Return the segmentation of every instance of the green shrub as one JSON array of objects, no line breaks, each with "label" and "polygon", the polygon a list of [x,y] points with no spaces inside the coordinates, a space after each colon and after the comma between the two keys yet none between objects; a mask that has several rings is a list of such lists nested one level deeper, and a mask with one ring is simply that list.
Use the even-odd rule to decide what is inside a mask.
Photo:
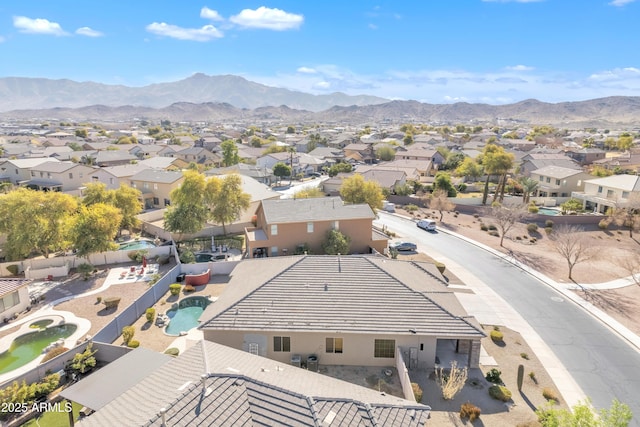
[{"label": "green shrub", "polygon": [[551,227],[545,227],[544,229],[546,234],[549,235],[553,232],[553,228]]},{"label": "green shrub", "polygon": [[603,219],[599,221],[598,226],[600,229],[605,230],[607,229],[609,225],[609,221],[605,219]]},{"label": "green shrub", "polygon": [[504,335],[501,331],[497,330],[492,330],[490,333],[490,335],[491,339],[495,342],[502,342],[504,337]]},{"label": "green shrub", "polygon": [[17,276],[19,271],[19,267],[17,264],[13,264],[6,267],[6,268],[13,276]]},{"label": "green shrub", "polygon": [[498,385],[494,385],[489,388],[489,395],[493,398],[500,401],[505,402],[509,401],[512,396],[511,392],[504,386]]},{"label": "green shrub", "polygon": [[117,308],[121,299],[120,297],[107,297],[109,298],[105,298],[101,301],[105,304],[105,308],[108,309],[113,308]]},{"label": "green shrub", "polygon": [[195,256],[193,252],[189,250],[185,249],[180,254],[180,261],[187,264],[191,263],[195,263]]},{"label": "green shrub", "polygon": [[442,275],[446,269],[446,265],[445,264],[440,262],[436,262],[435,265],[438,270]]},{"label": "green shrub", "polygon": [[529,358],[528,354],[523,352],[524,353],[520,353],[520,355],[523,359],[528,360],[529,360]]},{"label": "green shrub", "polygon": [[77,269],[78,273],[82,274],[84,280],[86,280],[90,277],[94,270],[94,266],[88,263],[84,263],[79,265],[78,264]]},{"label": "green shrub", "polygon": [[60,346],[61,347],[55,347],[48,351],[40,362],[41,364],[46,362],[64,353],[69,350],[68,348]]},{"label": "green shrub", "polygon": [[497,228],[494,224],[490,224],[488,227],[488,230],[493,231],[497,230]]},{"label": "green shrub", "polygon": [[405,206],[405,210],[409,212],[414,212],[418,210],[419,209],[417,205],[413,204],[409,204]]},{"label": "green shrub", "polygon": [[491,236],[498,237],[500,236],[498,232],[498,231],[493,230],[488,232],[488,234]]},{"label": "green shrub", "polygon": [[132,326],[124,326],[122,330],[122,335],[125,345],[128,345],[129,343],[132,339],[135,333],[135,328]]},{"label": "green shrub", "polygon": [[537,379],[535,374],[536,373],[532,371],[528,374],[530,378],[535,384],[537,384]]},{"label": "green shrub", "polygon": [[523,240],[522,239],[522,237],[520,236],[516,236],[516,238],[515,239],[519,241]]},{"label": "green shrub", "polygon": [[148,250],[135,250],[127,253],[128,256],[132,261],[137,262],[142,262],[143,258],[148,254]]},{"label": "green shrub", "polygon": [[132,340],[128,342],[127,345],[130,348],[138,348],[140,346],[140,342],[136,340]]},{"label": "green shrub", "polygon": [[527,224],[527,231],[530,233],[534,233],[538,231],[538,225],[535,223],[531,223]]},{"label": "green shrub", "polygon": [[559,398],[558,395],[555,390],[551,388],[545,387],[542,391],[542,393],[543,397],[549,401],[552,401],[559,402]]},{"label": "green shrub", "polygon": [[174,283],[169,286],[170,293],[175,296],[179,295],[181,290],[181,285],[178,283]]},{"label": "green shrub", "polygon": [[417,383],[413,382],[411,385],[414,395],[416,402],[420,403],[422,400],[423,395],[423,391]]},{"label": "green shrub", "polygon": [[534,237],[529,240],[531,244],[537,243],[537,238]]},{"label": "green shrub", "polygon": [[474,215],[473,213],[473,217],[477,219],[478,217],[479,219],[479,214],[475,213]]},{"label": "green shrub", "polygon": [[530,204],[528,208],[528,212],[532,214],[537,214],[539,212],[539,208],[534,204]]},{"label": "green shrub", "polygon": [[462,404],[460,408],[460,418],[463,419],[468,418],[470,422],[472,422],[479,417],[481,413],[481,409],[469,402],[465,402],[467,403]]},{"label": "green shrub", "polygon": [[156,312],[155,308],[151,307],[149,308],[147,308],[145,314],[147,322],[153,323],[152,322],[154,321]]},{"label": "green shrub", "polygon": [[492,368],[492,369],[488,371],[485,377],[485,379],[491,383],[496,384],[502,384],[501,373],[501,371],[496,368]]},{"label": "green shrub", "polygon": [[551,220],[546,220],[545,223],[545,228],[548,227],[548,228],[552,228],[554,224],[555,223]]},{"label": "green shrub", "polygon": [[98,304],[102,302],[102,298],[101,296],[97,296],[96,299],[96,304]]},{"label": "green shrub", "polygon": [[483,231],[488,231],[488,226],[482,223],[480,225],[480,229]]},{"label": "green shrub", "polygon": [[170,355],[173,356],[178,356],[180,352],[178,348],[174,347],[172,347],[165,350],[164,354]]},{"label": "green shrub", "polygon": [[183,291],[185,293],[194,292],[196,290],[194,286],[192,285],[185,285]]}]

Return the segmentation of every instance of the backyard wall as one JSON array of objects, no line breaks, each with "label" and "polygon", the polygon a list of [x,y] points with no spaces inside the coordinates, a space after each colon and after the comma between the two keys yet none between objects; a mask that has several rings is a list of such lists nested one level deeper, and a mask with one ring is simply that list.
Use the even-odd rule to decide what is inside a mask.
[{"label": "backyard wall", "polygon": [[415,400],[415,396],[411,385],[411,381],[402,355],[402,351],[400,347],[396,347],[396,368],[402,388],[405,399],[410,400]]},{"label": "backyard wall", "polygon": [[211,275],[229,275],[240,261],[227,261],[211,262],[203,263],[181,264],[181,273],[188,274],[200,274],[208,269],[211,271]]},{"label": "backyard wall", "polygon": [[41,269],[31,269],[31,267],[27,267],[25,270],[25,278],[30,279],[41,279],[49,277],[67,277],[69,270],[69,266],[67,264],[57,267],[49,267]]}]

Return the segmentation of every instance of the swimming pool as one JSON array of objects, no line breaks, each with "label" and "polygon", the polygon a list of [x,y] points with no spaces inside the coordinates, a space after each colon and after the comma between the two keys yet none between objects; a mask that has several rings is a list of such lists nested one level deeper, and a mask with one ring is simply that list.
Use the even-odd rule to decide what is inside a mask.
[{"label": "swimming pool", "polygon": [[538,214],[543,215],[552,216],[556,216],[561,215],[561,212],[559,210],[550,208],[543,207],[539,207],[538,210]]},{"label": "swimming pool", "polygon": [[155,243],[149,240],[137,240],[135,241],[125,242],[120,244],[119,250],[138,250],[151,248],[156,247]]},{"label": "swimming pool", "polygon": [[198,320],[201,315],[210,302],[208,298],[199,296],[185,298],[179,302],[177,308],[173,308],[166,313],[170,320],[168,325],[164,331],[168,335],[180,336],[181,332],[186,332],[198,325]]},{"label": "swimming pool", "polygon": [[59,339],[71,336],[77,329],[77,325],[73,324],[62,324],[19,336],[13,340],[8,350],[0,354],[0,374],[6,373],[22,366],[32,361],[42,354],[43,350],[48,346]]}]

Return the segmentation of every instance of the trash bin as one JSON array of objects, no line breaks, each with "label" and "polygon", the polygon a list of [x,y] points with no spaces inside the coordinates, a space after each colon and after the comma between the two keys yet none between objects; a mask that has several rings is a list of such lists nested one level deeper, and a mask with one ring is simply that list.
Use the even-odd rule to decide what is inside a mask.
[{"label": "trash bin", "polygon": [[301,367],[301,356],[295,354],[291,356],[291,365],[298,367]]},{"label": "trash bin", "polygon": [[176,282],[180,283],[184,282],[186,277],[186,273],[182,273],[176,276]]},{"label": "trash bin", "polygon": [[318,357],[315,355],[311,355],[307,357],[307,368],[309,371],[318,372]]}]

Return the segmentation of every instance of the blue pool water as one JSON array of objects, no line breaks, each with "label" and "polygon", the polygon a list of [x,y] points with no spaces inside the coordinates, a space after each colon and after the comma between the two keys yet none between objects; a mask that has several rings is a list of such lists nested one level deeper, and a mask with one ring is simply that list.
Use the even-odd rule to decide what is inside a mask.
[{"label": "blue pool water", "polygon": [[549,208],[541,207],[540,207],[538,211],[538,214],[550,216],[554,216],[561,215],[561,212],[558,210]]},{"label": "blue pool water", "polygon": [[120,245],[119,250],[137,250],[146,249],[154,247],[156,247],[156,244],[151,241],[145,240],[141,240],[137,241],[134,241],[122,243]]},{"label": "blue pool water", "polygon": [[210,301],[204,297],[197,296],[193,297],[188,297],[179,302],[177,309],[172,309],[167,312],[170,322],[165,330],[165,334],[178,336],[183,331],[187,331],[197,326],[199,318]]}]

